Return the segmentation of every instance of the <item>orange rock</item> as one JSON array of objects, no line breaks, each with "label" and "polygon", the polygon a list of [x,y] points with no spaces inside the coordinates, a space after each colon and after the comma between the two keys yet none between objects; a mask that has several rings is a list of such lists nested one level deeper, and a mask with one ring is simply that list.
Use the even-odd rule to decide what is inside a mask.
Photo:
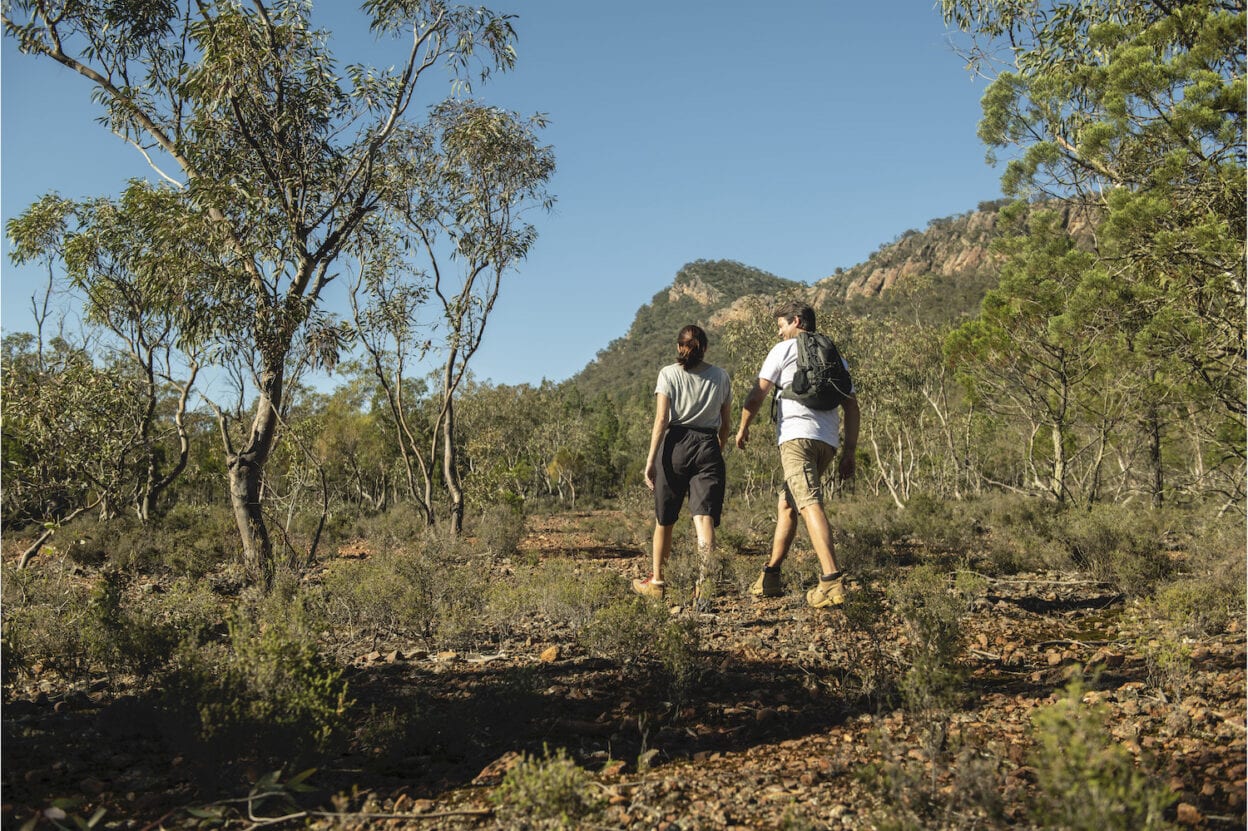
[{"label": "orange rock", "polygon": [[1188,803],[1179,803],[1177,813],[1177,820],[1180,824],[1189,825],[1197,825],[1203,821],[1203,816],[1196,807]]}]

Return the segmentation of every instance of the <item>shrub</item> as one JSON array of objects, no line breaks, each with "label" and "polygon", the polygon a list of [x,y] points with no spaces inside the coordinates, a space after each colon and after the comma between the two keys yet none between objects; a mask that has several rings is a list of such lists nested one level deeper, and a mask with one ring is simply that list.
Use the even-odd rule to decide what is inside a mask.
[{"label": "shrub", "polygon": [[568,625],[575,631],[581,630],[598,611],[618,598],[622,589],[618,577],[609,571],[594,568],[565,559],[547,561],[523,577],[517,576],[515,582],[528,602],[530,610],[547,617],[553,622]]},{"label": "shrub", "polygon": [[965,514],[963,504],[918,493],[908,502],[901,518],[908,526],[911,533],[931,549],[944,551],[961,552],[968,548],[975,535],[974,520]]},{"label": "shrub", "polygon": [[1098,579],[1114,583],[1124,592],[1137,595],[1145,593],[1170,571],[1170,562],[1162,547],[1162,533],[1152,522],[1154,515],[1128,506],[1101,504],[1088,511],[1071,511],[1064,514],[1053,530],[1053,537],[1065,546],[1075,567],[1086,570]]},{"label": "shrub", "polygon": [[699,600],[709,601],[714,596],[720,583],[734,584],[738,581],[731,558],[718,545],[708,552],[699,547],[692,531],[689,537],[674,541],[672,555],[669,559],[664,573],[669,598],[693,601],[696,595]]},{"label": "shrub", "polygon": [[683,697],[696,674],[697,630],[691,622],[673,619],[664,605],[636,597],[619,599],[598,611],[582,632],[580,640],[584,648],[634,670],[649,662],[656,662],[661,666],[672,693],[678,698]]},{"label": "shrub", "polygon": [[604,803],[590,774],[574,762],[561,747],[552,755],[545,746],[541,758],[526,754],[506,773],[502,782],[490,798],[498,806],[500,816],[512,828],[575,828],[601,811]]},{"label": "shrub", "polygon": [[1076,678],[1068,686],[1064,695],[1054,704],[1033,714],[1035,746],[1031,759],[1037,774],[1038,792],[1031,808],[1033,819],[1043,827],[1057,827],[1079,831],[1149,830],[1167,828],[1162,812],[1175,800],[1167,787],[1155,781],[1136,768],[1128,751],[1113,740],[1106,728],[1106,717],[1103,705],[1084,704],[1082,680]]},{"label": "shrub", "polygon": [[961,618],[968,612],[970,598],[949,588],[947,576],[929,564],[914,568],[905,579],[889,586],[887,592],[896,612],[902,619],[908,638],[906,657],[910,665],[901,683],[903,698],[909,708],[917,711],[945,709],[953,703],[959,694],[962,673],[957,663],[962,649]]},{"label": "shrub", "polygon": [[70,681],[87,677],[91,670],[92,658],[87,639],[90,589],[85,584],[74,580],[62,569],[39,567],[19,570],[6,564],[3,570],[3,642],[4,674],[6,680],[18,673],[33,674],[39,671],[52,671]]},{"label": "shrub", "polygon": [[475,532],[476,540],[486,553],[496,561],[509,559],[516,554],[518,546],[525,534],[526,524],[524,513],[518,507],[506,504],[496,504],[486,508],[480,517]]},{"label": "shrub", "polygon": [[854,685],[849,691],[852,695],[861,696],[877,710],[894,703],[899,685],[899,675],[896,662],[888,656],[883,648],[886,638],[879,625],[887,613],[883,594],[868,584],[864,584],[846,594],[846,600],[841,609],[851,633],[843,642],[849,656],[847,664],[853,670],[848,677]]},{"label": "shrub", "polygon": [[326,612],[333,623],[372,631],[375,636],[397,634],[421,638],[430,644],[460,645],[472,642],[489,628],[490,622],[484,614],[492,566],[488,558],[470,554],[456,543],[442,540],[429,533],[423,534],[409,550],[388,547],[364,560],[334,562],[323,579]]},{"label": "shrub", "polygon": [[[905,757],[906,748],[877,732],[872,738],[881,761],[861,766],[856,777],[878,797],[878,805],[869,815],[870,827],[882,831],[908,831],[919,828],[958,831],[963,828],[998,827],[1006,824],[1004,801],[1001,795],[1006,783],[1000,761],[995,756],[972,747],[963,748],[958,754],[943,753],[939,766]],[[943,783],[937,779],[940,774],[947,774],[950,781]]]},{"label": "shrub", "polygon": [[837,502],[829,518],[834,534],[838,564],[843,571],[858,574],[865,574],[895,565],[898,560],[898,547],[905,537],[906,531],[893,504],[880,499],[862,499],[849,502]]},{"label": "shrub", "polygon": [[112,539],[109,545],[111,558],[118,566],[149,570],[161,569],[176,575],[197,579],[215,570],[233,556],[238,544],[238,533],[229,507],[177,504],[163,516],[144,524],[123,520],[114,520],[108,526]]},{"label": "shrub", "polygon": [[318,653],[310,619],[302,599],[268,599],[253,611],[260,616],[255,620],[241,608],[228,621],[228,647],[219,643],[195,644],[183,642],[166,682],[166,705],[176,721],[191,724],[195,742],[205,742],[207,752],[231,758],[252,754],[282,758],[327,750],[341,734],[350,703],[341,669],[332,666]]},{"label": "shrub", "polygon": [[1230,583],[1218,581],[1215,577],[1190,578],[1177,581],[1159,590],[1150,604],[1155,613],[1176,629],[1178,633],[1190,637],[1202,637],[1223,633],[1231,620],[1242,617],[1244,606],[1244,585],[1240,574],[1240,580]]}]

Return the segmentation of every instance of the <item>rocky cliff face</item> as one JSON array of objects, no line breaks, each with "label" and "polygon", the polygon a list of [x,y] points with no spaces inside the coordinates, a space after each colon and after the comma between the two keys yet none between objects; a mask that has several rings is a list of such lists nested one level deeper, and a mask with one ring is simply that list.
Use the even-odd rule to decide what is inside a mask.
[{"label": "rocky cliff face", "polygon": [[830,276],[814,285],[815,300],[850,299],[856,297],[876,297],[907,279],[922,275],[933,275],[955,279],[999,267],[997,260],[989,251],[989,246],[996,235],[997,213],[993,210],[974,212],[951,218],[933,220],[925,231],[908,231],[892,243],[884,245],[863,263]]},{"label": "rocky cliff face", "polygon": [[[1002,259],[990,251],[990,247],[1001,231],[998,225],[998,204],[958,216],[933,220],[924,231],[908,230],[893,242],[882,246],[863,263],[837,273],[813,285],[815,302],[832,299],[847,300],[857,297],[877,297],[909,278],[925,275],[953,280],[981,277],[997,273]],[[1083,246],[1092,246],[1094,222],[1087,211],[1062,206],[1063,221],[1069,233]]]}]

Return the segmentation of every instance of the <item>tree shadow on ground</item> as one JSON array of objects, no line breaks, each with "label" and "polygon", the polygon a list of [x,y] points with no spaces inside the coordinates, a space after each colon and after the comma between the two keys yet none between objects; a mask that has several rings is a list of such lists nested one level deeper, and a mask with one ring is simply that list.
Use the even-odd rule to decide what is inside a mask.
[{"label": "tree shadow on ground", "polygon": [[594,761],[621,760],[631,769],[641,754],[656,750],[655,762],[746,750],[753,746],[825,732],[856,712],[826,686],[813,682],[809,671],[781,662],[744,661],[724,653],[703,653],[704,673],[682,693],[674,689],[658,665],[619,666],[605,660],[582,658],[552,664],[439,670],[394,665],[359,673],[351,680],[357,715],[377,714],[394,725],[388,735],[379,735],[363,721],[357,723],[353,763],[367,768],[371,778],[409,785],[414,796],[430,797],[472,783],[500,757],[517,752],[540,755],[547,749],[563,748],[591,768]]}]

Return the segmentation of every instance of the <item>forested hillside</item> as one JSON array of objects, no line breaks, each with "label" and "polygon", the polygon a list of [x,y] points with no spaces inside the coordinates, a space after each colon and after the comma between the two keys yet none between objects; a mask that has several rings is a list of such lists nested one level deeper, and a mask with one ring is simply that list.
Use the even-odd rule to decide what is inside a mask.
[{"label": "forested hillside", "polygon": [[733,262],[699,260],[688,264],[679,271],[670,287],[656,294],[649,303],[641,307],[627,333],[609,343],[571,382],[586,395],[605,393],[622,398],[652,391],[654,379],[660,367],[673,361],[675,335],[683,325],[694,323],[715,333],[717,317],[739,300],[754,296],[772,299],[784,293],[796,294],[805,288],[802,284],[775,276],[759,269]]},{"label": "forested hillside", "polygon": [[[985,203],[976,210],[958,216],[933,219],[924,231],[910,230],[882,246],[866,261],[810,285],[776,276],[759,269],[729,261],[694,261],[678,271],[671,285],[640,307],[627,333],[611,341],[570,383],[590,397],[603,393],[622,398],[648,392],[659,367],[672,361],[674,335],[689,322],[704,326],[714,341],[728,326],[743,323],[743,317],[769,311],[780,298],[797,298],[848,317],[899,315],[933,324],[971,316],[999,273],[999,259],[989,249],[996,235],[998,203]],[[725,363],[734,374],[738,371],[732,356],[716,345],[714,361]]]}]

